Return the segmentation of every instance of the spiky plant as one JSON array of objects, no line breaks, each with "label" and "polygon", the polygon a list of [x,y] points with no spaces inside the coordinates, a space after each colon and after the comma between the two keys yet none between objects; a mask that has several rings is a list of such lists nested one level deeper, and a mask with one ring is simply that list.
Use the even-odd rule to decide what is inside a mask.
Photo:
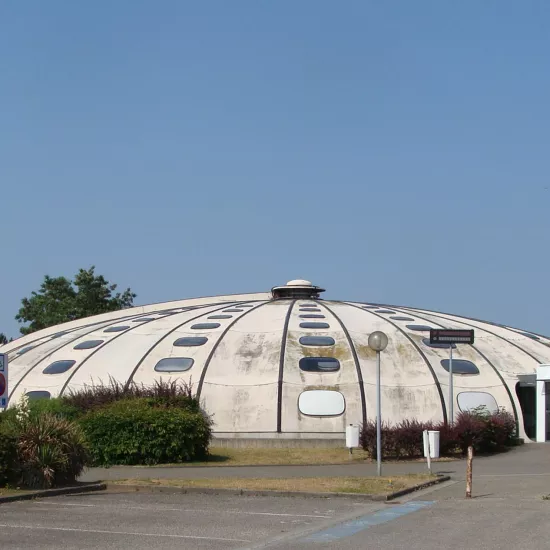
[{"label": "spiky plant", "polygon": [[85,466],[89,456],[84,436],[79,426],[67,420],[47,414],[38,417],[29,419],[22,427],[19,435],[18,452],[23,474],[23,484],[29,487],[49,488],[55,485],[74,482]]}]

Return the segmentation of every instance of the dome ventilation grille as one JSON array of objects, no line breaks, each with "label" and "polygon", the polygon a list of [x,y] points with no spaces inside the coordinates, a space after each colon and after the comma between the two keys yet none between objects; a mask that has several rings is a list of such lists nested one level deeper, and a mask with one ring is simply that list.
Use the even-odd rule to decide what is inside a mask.
[{"label": "dome ventilation grille", "polygon": [[319,298],[320,293],[324,292],[326,290],[312,284],[310,281],[299,279],[290,281],[285,285],[272,288],[272,295],[274,300],[281,299],[314,299]]}]

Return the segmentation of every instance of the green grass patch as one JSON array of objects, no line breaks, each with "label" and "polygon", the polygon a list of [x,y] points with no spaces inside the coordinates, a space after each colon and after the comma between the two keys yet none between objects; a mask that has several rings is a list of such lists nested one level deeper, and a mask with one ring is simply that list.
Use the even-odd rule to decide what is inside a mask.
[{"label": "green grass patch", "polygon": [[403,475],[391,477],[349,477],[277,478],[223,478],[201,479],[129,479],[112,482],[117,485],[137,485],[145,487],[203,488],[216,489],[228,489],[262,491],[264,490],[325,493],[342,493],[380,495],[387,494],[421,484],[437,478],[435,476],[417,474],[419,475]]}]

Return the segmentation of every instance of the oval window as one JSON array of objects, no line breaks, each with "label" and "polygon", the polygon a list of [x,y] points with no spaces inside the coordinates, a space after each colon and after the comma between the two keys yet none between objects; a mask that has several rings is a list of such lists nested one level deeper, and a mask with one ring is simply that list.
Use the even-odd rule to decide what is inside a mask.
[{"label": "oval window", "polygon": [[430,331],[433,327],[425,325],[416,324],[412,324],[410,325],[406,325],[406,328],[413,331],[418,331],[423,332]]},{"label": "oval window", "polygon": [[[453,374],[460,375],[478,375],[479,371],[478,367],[472,362],[467,360],[459,359],[453,359],[452,364],[452,368]],[[450,364],[449,366],[450,360],[449,359],[441,360],[441,366],[449,373]]]},{"label": "oval window", "polygon": [[402,316],[391,316],[390,318],[391,320],[400,321],[414,321],[414,319],[410,317]]},{"label": "oval window", "polygon": [[300,328],[315,329],[327,329],[331,326],[327,323],[321,322],[303,322],[299,324]]},{"label": "oval window", "polygon": [[303,314],[298,316],[301,318],[306,319],[322,319],[326,318],[324,315],[320,314]]},{"label": "oval window", "polygon": [[100,345],[105,341],[103,340],[90,340],[79,343],[72,349],[78,350],[82,350],[91,349],[96,347]]},{"label": "oval window", "polygon": [[220,323],[198,323],[193,325],[189,328],[196,330],[200,330],[213,329],[217,328],[221,326]]},{"label": "oval window", "polygon": [[115,326],[109,327],[103,330],[104,333],[112,333],[121,332],[126,330],[130,328],[130,326],[126,325],[122,326]]},{"label": "oval window", "polygon": [[331,390],[306,390],[300,394],[298,401],[298,408],[301,413],[308,416],[338,416],[344,413],[345,407],[345,402],[344,397],[340,392]]},{"label": "oval window", "polygon": [[59,360],[61,361],[56,361],[52,363],[43,370],[43,374],[48,374],[50,375],[63,373],[67,371],[75,365],[76,361],[72,360]]},{"label": "oval window", "polygon": [[462,392],[458,394],[457,399],[459,409],[464,412],[479,408],[485,408],[488,412],[493,413],[498,412],[498,406],[495,398],[490,394],[486,392]]},{"label": "oval window", "polygon": [[300,344],[306,346],[331,346],[335,345],[335,341],[333,337],[313,336],[302,336],[299,340]]},{"label": "oval window", "polygon": [[171,357],[160,360],[155,366],[154,370],[158,372],[182,372],[190,370],[194,363],[194,359],[190,358],[176,357]]},{"label": "oval window", "polygon": [[52,397],[51,396],[50,392],[43,390],[36,390],[34,391],[30,391],[25,394],[28,398],[30,400],[46,399],[50,399]]},{"label": "oval window", "polygon": [[338,360],[334,358],[326,357],[302,357],[299,362],[299,366],[302,371],[309,372],[337,372],[340,368],[340,364]]},{"label": "oval window", "polygon": [[174,341],[173,345],[180,347],[187,347],[202,346],[208,341],[208,337],[182,337]]}]

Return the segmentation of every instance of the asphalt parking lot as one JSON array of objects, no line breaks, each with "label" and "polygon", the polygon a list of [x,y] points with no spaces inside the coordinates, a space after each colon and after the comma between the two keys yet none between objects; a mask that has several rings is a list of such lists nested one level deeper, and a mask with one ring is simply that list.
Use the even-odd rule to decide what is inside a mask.
[{"label": "asphalt parking lot", "polygon": [[550,495],[550,445],[528,445],[508,453],[477,461],[474,466],[474,499],[464,499],[465,486],[462,463],[441,464],[449,469],[453,479],[449,482],[389,503],[360,501],[349,498],[318,498],[137,492],[126,489],[5,504],[0,505],[0,549],[167,549],[251,549],[305,550],[315,548],[350,550],[387,548],[391,550],[472,549],[495,550],[519,547],[523,550],[538,550],[549,547],[550,523],[545,519],[550,513],[550,501],[542,497]]},{"label": "asphalt parking lot", "polygon": [[454,481],[393,503],[369,502],[343,498],[305,498],[134,492],[113,493],[107,492],[42,499],[0,505],[0,549],[174,549],[253,549],[268,548],[302,550],[321,548],[348,550],[388,548],[394,550],[408,550],[481,548],[488,550],[517,547],[527,550],[546,548],[550,535],[550,524],[544,520],[550,511],[550,502],[541,499],[540,486],[550,487],[550,474],[536,474],[522,481],[515,476],[479,479],[476,498],[465,501],[463,481]]},{"label": "asphalt parking lot", "polygon": [[43,499],[0,505],[0,548],[19,549],[39,548],[44,549],[172,549],[221,549],[246,547],[294,532],[321,529],[339,517],[365,513],[380,507],[379,503],[359,503],[346,499],[312,499],[276,497],[249,497],[208,495],[138,493],[100,493]]}]

